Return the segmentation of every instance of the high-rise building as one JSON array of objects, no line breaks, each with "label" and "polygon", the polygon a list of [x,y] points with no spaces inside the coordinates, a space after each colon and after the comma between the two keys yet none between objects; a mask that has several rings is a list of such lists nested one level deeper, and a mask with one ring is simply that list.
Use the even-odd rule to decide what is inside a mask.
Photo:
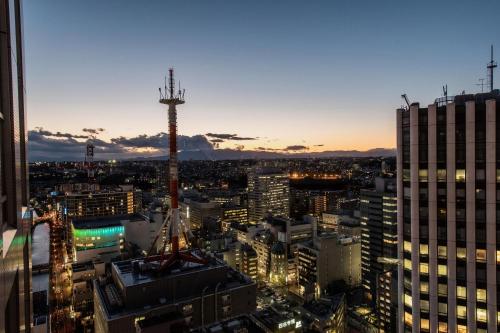
[{"label": "high-rise building", "polygon": [[29,332],[31,328],[31,301],[30,297],[31,281],[31,232],[31,221],[29,208],[26,145],[27,140],[26,129],[25,89],[24,80],[24,58],[22,16],[22,5],[20,0],[0,0],[0,182],[0,227],[2,231],[0,238],[0,332]]},{"label": "high-rise building", "polygon": [[500,123],[500,94],[497,89],[489,93],[456,96],[452,98],[440,99],[425,108],[414,102],[408,109],[398,109],[397,116],[398,237],[399,241],[398,254],[402,264],[399,269],[400,319],[400,332],[499,332],[500,312],[499,302],[500,234],[498,206],[500,202],[498,187],[500,171]]},{"label": "high-rise building", "polygon": [[276,216],[288,217],[290,209],[289,206],[289,181],[288,174],[284,173],[277,169],[271,168],[255,168],[248,173],[248,214],[250,223],[257,223],[270,214]]},{"label": "high-rise building", "polygon": [[306,243],[299,244],[297,257],[298,287],[300,295],[306,300],[310,299],[314,296],[321,296],[330,284],[337,281],[342,280],[349,286],[358,286],[361,282],[361,249],[360,242],[346,237],[342,237],[332,232],[332,234],[323,234]]},{"label": "high-rise building", "polygon": [[361,243],[362,283],[366,300],[378,314],[380,328],[385,332],[396,332],[396,321],[398,305],[397,296],[397,284],[391,280],[397,280],[397,215],[396,178],[377,177],[375,181],[375,189],[361,190],[360,197],[361,229]]}]

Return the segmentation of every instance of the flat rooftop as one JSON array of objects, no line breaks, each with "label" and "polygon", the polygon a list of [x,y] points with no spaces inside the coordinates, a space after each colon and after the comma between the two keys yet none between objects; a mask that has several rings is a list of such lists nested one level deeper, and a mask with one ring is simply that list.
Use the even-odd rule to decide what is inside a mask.
[{"label": "flat rooftop", "polygon": [[72,221],[73,226],[77,229],[92,229],[110,227],[117,226],[121,226],[123,220],[138,221],[146,219],[143,215],[139,214],[126,214],[124,215],[116,215],[110,216],[96,217],[74,218]]},{"label": "flat rooftop", "polygon": [[221,260],[211,256],[207,256],[198,251],[191,251],[193,255],[207,260],[207,264],[201,264],[182,261],[169,271],[161,272],[157,271],[161,262],[145,262],[144,258],[121,261],[112,263],[111,272],[111,277],[105,280],[95,281],[94,285],[109,318],[114,318],[148,310],[181,303],[195,298],[199,298],[203,291],[205,295],[214,294],[216,287],[218,292],[222,292],[245,286],[256,285],[251,279],[229,267]]},{"label": "flat rooftop", "polygon": [[[143,259],[120,261],[112,264],[112,269],[116,271],[121,282],[125,287],[132,286],[139,284],[142,284],[161,279],[170,279],[180,275],[187,274],[191,272],[197,272],[217,267],[224,267],[225,265],[223,262],[210,258],[207,264],[201,264],[189,262],[183,262],[168,273],[159,274],[154,271],[155,266],[159,264],[154,262],[150,264],[150,269],[142,270],[135,270],[133,266],[135,261],[135,264],[140,266],[145,264]],[[192,252],[193,254],[201,259],[204,256],[200,253]]]}]

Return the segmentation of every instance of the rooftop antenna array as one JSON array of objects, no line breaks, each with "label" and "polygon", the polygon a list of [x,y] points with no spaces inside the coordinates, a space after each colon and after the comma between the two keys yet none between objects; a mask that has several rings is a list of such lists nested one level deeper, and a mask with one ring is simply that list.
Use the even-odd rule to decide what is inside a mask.
[{"label": "rooftop antenna array", "polygon": [[493,49],[493,45],[491,45],[491,59],[489,63],[487,64],[488,74],[488,82],[490,87],[490,91],[493,91],[494,89],[494,70],[497,66],[497,64],[494,60]]},{"label": "rooftop antenna array", "polygon": [[484,78],[480,78],[479,81],[481,83],[477,83],[476,85],[481,87],[481,93],[485,92],[484,91],[485,81],[484,83],[485,79]]}]

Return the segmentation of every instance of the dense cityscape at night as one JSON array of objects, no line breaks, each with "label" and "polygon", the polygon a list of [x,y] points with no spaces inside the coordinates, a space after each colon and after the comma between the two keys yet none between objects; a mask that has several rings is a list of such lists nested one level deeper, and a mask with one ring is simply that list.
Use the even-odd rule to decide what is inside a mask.
[{"label": "dense cityscape at night", "polygon": [[[494,44],[498,43],[498,3],[490,3],[490,11],[478,4],[345,4],[314,1],[309,6],[297,1],[188,3],[115,1],[87,2],[0,0],[0,332],[193,333],[251,333],[500,332],[500,133],[500,89],[496,89]],[[453,36],[436,42],[435,34],[441,30]],[[469,19],[456,22],[448,18],[465,16]],[[160,27],[162,31],[153,38],[151,32]]]}]

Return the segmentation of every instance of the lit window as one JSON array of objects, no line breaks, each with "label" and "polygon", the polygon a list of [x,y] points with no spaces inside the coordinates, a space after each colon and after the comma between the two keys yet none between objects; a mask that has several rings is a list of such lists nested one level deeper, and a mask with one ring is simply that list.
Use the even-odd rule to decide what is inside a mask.
[{"label": "lit window", "polygon": [[411,270],[412,264],[411,265],[411,260],[407,259],[404,259],[404,268],[410,270]]},{"label": "lit window", "polygon": [[496,252],[496,258],[497,264],[500,264],[500,252],[498,249]]},{"label": "lit window", "polygon": [[439,258],[443,258],[446,259],[447,257],[447,247],[445,246],[438,246],[438,256]]},{"label": "lit window", "polygon": [[429,251],[428,244],[420,244],[420,255],[428,255]]},{"label": "lit window", "polygon": [[466,306],[457,305],[457,318],[467,319],[467,315]]},{"label": "lit window", "polygon": [[457,333],[467,333],[467,326],[463,325],[457,325]]},{"label": "lit window", "polygon": [[446,169],[438,169],[437,172],[437,181],[440,182],[446,182]]},{"label": "lit window", "polygon": [[447,313],[447,303],[438,303],[438,313],[441,315],[445,315],[446,317]]},{"label": "lit window", "polygon": [[410,295],[405,294],[404,297],[404,302],[406,306],[411,307],[412,307],[412,296]]},{"label": "lit window", "polygon": [[429,320],[427,319],[421,319],[421,330],[423,330],[428,331],[429,329]]},{"label": "lit window", "polygon": [[445,265],[439,264],[438,267],[438,276],[447,276],[447,266]]},{"label": "lit window", "polygon": [[466,248],[457,247],[457,259],[462,259],[466,260],[467,255],[466,254]]},{"label": "lit window", "polygon": [[466,177],[465,169],[457,169],[456,172],[456,182],[465,182],[465,175]]},{"label": "lit window", "polygon": [[427,300],[420,300],[420,303],[421,311],[425,312],[429,312],[429,301]]},{"label": "lit window", "polygon": [[466,299],[467,295],[467,288],[464,286],[457,286],[457,298]]},{"label": "lit window", "polygon": [[427,275],[429,272],[428,267],[428,263],[420,263],[420,273],[423,274]]},{"label": "lit window", "polygon": [[407,312],[405,312],[404,317],[405,324],[409,326],[412,326],[412,314]]},{"label": "lit window", "polygon": [[428,282],[426,282],[422,281],[420,284],[420,292],[423,293],[428,293],[429,291],[429,286]]},{"label": "lit window", "polygon": [[407,241],[404,241],[404,251],[411,253],[411,242]]},{"label": "lit window", "polygon": [[443,296],[447,296],[448,292],[447,284],[438,284],[438,295]]},{"label": "lit window", "polygon": [[447,333],[448,331],[447,323],[443,322],[439,322],[438,325],[438,332],[441,333]]},{"label": "lit window", "polygon": [[487,310],[482,308],[477,308],[476,313],[477,317],[477,321],[486,323],[487,321]]},{"label": "lit window", "polygon": [[476,249],[476,260],[479,262],[486,262],[486,250],[484,249]]},{"label": "lit window", "polygon": [[426,169],[419,169],[419,181],[422,182],[427,182],[428,178],[428,170]]},{"label": "lit window", "polygon": [[479,289],[478,287],[477,292],[477,301],[486,302],[487,300],[487,294],[485,289]]}]

